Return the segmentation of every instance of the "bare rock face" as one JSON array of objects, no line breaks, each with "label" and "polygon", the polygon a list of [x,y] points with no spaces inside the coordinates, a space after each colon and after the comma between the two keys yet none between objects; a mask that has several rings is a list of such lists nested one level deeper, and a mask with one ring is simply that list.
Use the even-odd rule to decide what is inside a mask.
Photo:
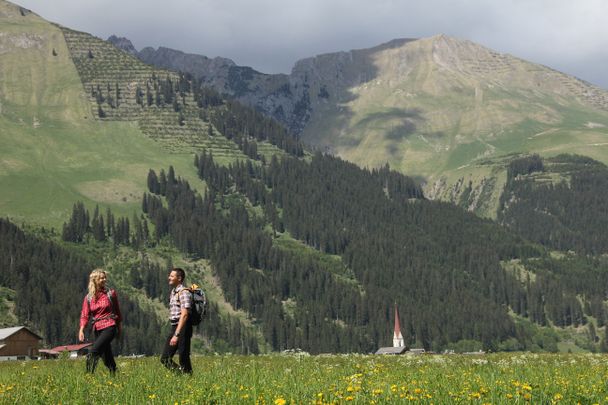
[{"label": "bare rock face", "polygon": [[118,48],[132,55],[137,56],[138,56],[138,52],[137,51],[130,40],[124,37],[118,37],[114,35],[112,35],[106,40],[111,43]]},{"label": "bare rock face", "polygon": [[0,0],[0,18],[15,18],[33,16],[38,17],[37,15],[28,9],[25,8],[4,0]]}]

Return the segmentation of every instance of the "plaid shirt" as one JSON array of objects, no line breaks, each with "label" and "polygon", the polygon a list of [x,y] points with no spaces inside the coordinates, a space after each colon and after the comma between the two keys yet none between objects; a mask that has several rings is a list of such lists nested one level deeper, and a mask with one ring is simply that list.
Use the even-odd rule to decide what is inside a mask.
[{"label": "plaid shirt", "polygon": [[181,313],[181,309],[184,308],[189,310],[192,306],[191,293],[181,284],[172,290],[170,298],[169,309],[169,319],[172,324],[177,324],[179,320]]},{"label": "plaid shirt", "polygon": [[115,290],[110,290],[110,294],[112,298],[112,302],[111,303],[106,289],[102,292],[100,292],[94,297],[89,302],[88,295],[85,296],[83,301],[80,320],[80,326],[83,327],[87,324],[90,318],[97,319],[94,323],[93,328],[96,330],[100,330],[117,324],[122,319],[117,297]]}]

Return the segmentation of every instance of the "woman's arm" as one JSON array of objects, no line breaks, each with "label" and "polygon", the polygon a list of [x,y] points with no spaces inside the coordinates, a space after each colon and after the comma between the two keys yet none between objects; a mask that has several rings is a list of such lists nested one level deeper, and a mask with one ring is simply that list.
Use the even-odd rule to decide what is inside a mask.
[{"label": "woman's arm", "polygon": [[80,320],[80,328],[78,334],[78,338],[80,342],[83,342],[85,338],[84,333],[84,329],[87,324],[89,320],[90,312],[90,306],[88,300],[88,296],[85,295],[82,306]]}]

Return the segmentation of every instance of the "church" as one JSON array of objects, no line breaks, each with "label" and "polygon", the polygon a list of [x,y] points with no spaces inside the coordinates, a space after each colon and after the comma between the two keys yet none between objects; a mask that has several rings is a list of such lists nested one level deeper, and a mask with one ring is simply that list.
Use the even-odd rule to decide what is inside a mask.
[{"label": "church", "polygon": [[396,303],[394,308],[395,318],[394,322],[393,347],[382,347],[377,350],[374,354],[403,354],[408,351],[408,347],[405,345],[403,335],[402,337],[401,331],[398,311]]}]

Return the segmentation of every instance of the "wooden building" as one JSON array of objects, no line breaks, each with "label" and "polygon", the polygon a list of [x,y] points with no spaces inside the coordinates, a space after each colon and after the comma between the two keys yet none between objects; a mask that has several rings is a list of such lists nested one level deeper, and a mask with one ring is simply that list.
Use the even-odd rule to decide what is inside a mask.
[{"label": "wooden building", "polygon": [[24,326],[16,326],[18,327],[4,328],[0,329],[0,360],[16,360],[37,358],[38,354],[39,344],[43,337],[41,337]]}]

